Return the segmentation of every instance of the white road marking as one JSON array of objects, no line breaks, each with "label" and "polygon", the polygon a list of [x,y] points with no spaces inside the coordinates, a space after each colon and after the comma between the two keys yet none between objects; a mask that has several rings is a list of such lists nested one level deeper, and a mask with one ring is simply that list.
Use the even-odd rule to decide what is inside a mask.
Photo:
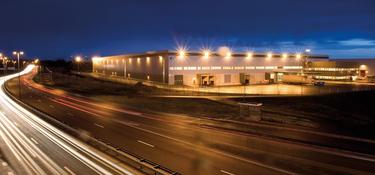
[{"label": "white road marking", "polygon": [[155,146],[146,142],[139,140],[136,141],[140,143],[141,143],[150,147],[155,147]]},{"label": "white road marking", "polygon": [[220,172],[221,172],[228,175],[236,175],[234,174],[224,170],[220,170]]},{"label": "white road marking", "polygon": [[31,137],[29,138],[36,144],[38,144],[38,142],[34,139]]},{"label": "white road marking", "polygon": [[13,122],[15,126],[18,126],[18,123],[17,122]]},{"label": "white road marking", "polygon": [[52,105],[49,105],[50,108],[56,108]]},{"label": "white road marking", "polygon": [[105,127],[96,123],[93,124],[101,128],[103,128]]},{"label": "white road marking", "polygon": [[64,166],[64,169],[72,175],[75,175],[75,173],[66,166]]}]

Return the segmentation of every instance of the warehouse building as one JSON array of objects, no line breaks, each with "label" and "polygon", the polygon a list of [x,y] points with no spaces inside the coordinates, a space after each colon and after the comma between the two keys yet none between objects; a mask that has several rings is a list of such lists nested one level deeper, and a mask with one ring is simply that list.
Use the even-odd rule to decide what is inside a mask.
[{"label": "warehouse building", "polygon": [[340,62],[344,63],[353,62],[357,63],[357,64],[359,67],[359,76],[364,77],[375,77],[375,58],[371,59],[371,58],[364,59],[358,58],[353,58],[351,59],[333,59],[332,61]]},{"label": "warehouse building", "polygon": [[282,81],[282,75],[301,72],[303,67],[314,62],[325,62],[329,61],[329,57],[325,55],[314,55],[306,53],[302,54],[294,54],[258,53],[251,52],[239,53],[232,53],[229,49],[225,52],[212,52],[208,50],[197,52],[189,52],[182,50],[177,51],[163,51],[149,52],[138,54],[132,54],[93,58],[93,72],[98,74],[149,81],[166,84],[173,85],[202,86],[220,86],[250,84],[258,84]]}]

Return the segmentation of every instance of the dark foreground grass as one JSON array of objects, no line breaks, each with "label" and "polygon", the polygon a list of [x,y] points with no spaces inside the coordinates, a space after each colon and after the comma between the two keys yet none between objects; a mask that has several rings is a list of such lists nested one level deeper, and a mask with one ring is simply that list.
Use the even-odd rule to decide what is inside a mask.
[{"label": "dark foreground grass", "polygon": [[[141,84],[129,85],[120,84],[109,81],[98,80],[90,77],[62,74],[54,74],[53,83],[41,84],[54,88],[59,88],[73,93],[77,93],[98,100],[126,105],[130,107],[139,109],[159,112],[163,112],[188,115],[196,117],[209,117],[224,118],[228,119],[237,117],[239,113],[239,108],[235,106],[229,105],[206,99],[201,98],[197,99],[185,98],[173,98],[151,97],[155,95],[170,95],[168,94],[179,95],[174,91],[170,92],[170,91],[147,86]],[[34,81],[38,82],[39,78],[35,76]]]},{"label": "dark foreground grass", "polygon": [[228,119],[240,121],[246,121],[246,119],[239,117],[240,112],[239,108],[236,104],[241,101],[254,102],[260,102],[264,104],[263,109],[263,121],[282,123],[310,127],[330,131],[336,131],[350,135],[359,135],[374,138],[375,124],[375,111],[374,106],[371,100],[375,99],[375,91],[355,92],[317,96],[283,97],[257,97],[234,99],[230,99],[232,104],[223,103],[206,99],[178,98],[167,98],[153,97],[149,95],[160,95],[171,94],[167,90],[157,89],[159,88],[145,86],[141,84],[131,85],[120,84],[108,81],[98,80],[93,78],[73,75],[61,74],[54,74],[54,83],[45,85],[58,88],[71,92],[81,94],[97,100],[124,105],[133,108],[152,111],[186,115],[196,117],[207,117],[223,119]]},{"label": "dark foreground grass", "polygon": [[373,101],[375,100],[375,91],[362,91],[360,92],[351,92],[336,94],[332,94],[317,96],[284,97],[267,97],[246,99],[246,101],[255,101],[264,103],[266,109],[272,111],[282,111],[285,113],[289,113],[300,116],[300,118],[305,118],[317,122],[323,128],[331,129],[336,131],[352,133],[355,132],[360,132],[361,135],[365,134],[369,137],[374,137],[375,131],[375,106]]}]

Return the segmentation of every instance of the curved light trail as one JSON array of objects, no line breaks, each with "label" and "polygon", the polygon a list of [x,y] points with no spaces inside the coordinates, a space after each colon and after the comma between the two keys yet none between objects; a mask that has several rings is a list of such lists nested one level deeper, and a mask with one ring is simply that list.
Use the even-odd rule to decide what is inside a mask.
[{"label": "curved light trail", "polygon": [[[78,174],[101,174],[105,175],[118,174],[124,174],[128,175],[137,174],[132,170],[130,170],[122,165],[118,165],[114,160],[99,152],[82,142],[65,133],[28,111],[5,94],[3,87],[0,91],[0,139],[3,144],[0,144],[0,148],[5,156],[18,174],[42,174],[40,175],[55,174],[71,175]],[[0,78],[0,86],[2,87],[6,81],[21,75],[29,73],[33,70],[34,66],[29,64],[26,69],[19,73],[6,76]]]}]

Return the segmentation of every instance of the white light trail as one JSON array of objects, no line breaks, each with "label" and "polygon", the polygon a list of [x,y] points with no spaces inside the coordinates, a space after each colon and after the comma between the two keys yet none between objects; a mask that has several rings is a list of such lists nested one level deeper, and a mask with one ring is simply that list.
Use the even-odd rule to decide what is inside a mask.
[{"label": "white light trail", "polygon": [[[27,174],[62,174],[67,175],[73,173],[65,169],[66,165],[58,165],[51,156],[57,156],[48,154],[37,146],[43,144],[36,142],[35,137],[41,137],[46,138],[57,147],[65,151],[65,154],[70,155],[77,160],[98,174],[111,175],[113,171],[117,174],[124,174],[131,175],[132,173],[96,152],[86,144],[66,134],[50,124],[44,121],[24,108],[7,96],[2,87],[0,91],[0,105],[2,111],[7,111],[7,113],[1,112],[0,115],[0,138],[4,141],[6,146],[11,150],[12,154],[24,168]],[[0,78],[0,86],[3,87],[4,82],[18,76],[18,73]],[[30,65],[19,74],[23,75],[33,71],[34,66]],[[34,134],[39,134],[32,138],[22,128],[25,127]],[[16,120],[18,124],[16,125]]]}]

